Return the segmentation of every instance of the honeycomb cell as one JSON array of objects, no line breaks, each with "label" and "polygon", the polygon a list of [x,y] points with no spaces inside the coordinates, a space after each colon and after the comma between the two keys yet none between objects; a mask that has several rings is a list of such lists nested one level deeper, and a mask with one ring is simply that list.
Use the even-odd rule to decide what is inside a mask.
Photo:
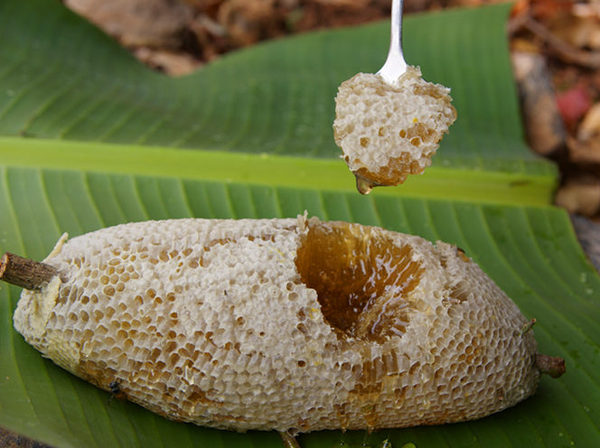
[{"label": "honeycomb cell", "polygon": [[316,290],[321,308],[327,322],[337,331],[348,336],[366,339],[382,340],[391,333],[403,334],[408,323],[408,312],[411,306],[405,296],[418,285],[422,271],[420,263],[412,260],[412,252],[409,246],[397,247],[392,241],[380,235],[362,231],[358,226],[352,226],[344,223],[324,224],[319,223],[309,227],[309,231],[298,250],[296,264],[302,280],[308,286]]},{"label": "honeycomb cell", "polygon": [[[408,175],[420,173],[431,163],[430,159],[435,152],[443,135],[456,118],[456,112],[450,103],[449,90],[442,86],[426,82],[421,78],[419,68],[408,67],[407,71],[398,79],[394,85],[386,83],[379,75],[360,73],[341,84],[336,97],[336,117],[333,125],[336,144],[341,148],[346,162],[353,173],[373,185],[396,185],[403,182]],[[430,95],[432,90],[437,91],[436,95]]]},{"label": "honeycomb cell", "polygon": [[[515,403],[533,391],[538,375],[532,369],[535,344],[531,332],[521,336],[518,332],[527,321],[471,260],[465,260],[454,247],[440,243],[435,246],[419,238],[347,223],[326,223],[302,218],[269,221],[227,221],[183,220],[130,224],[72,239],[47,261],[69,275],[61,286],[42,335],[25,327],[32,319],[20,318],[29,297],[25,292],[18,306],[14,324],[34,346],[74,373],[109,391],[111,382],[117,381],[128,398],[170,418],[228,429],[346,429],[396,427],[477,418]],[[58,341],[70,350],[71,356],[56,356]],[[503,401],[498,401],[498,390],[503,391]],[[417,125],[409,132],[422,133]],[[426,133],[412,136],[426,140]],[[486,309],[495,309],[496,319]]]}]

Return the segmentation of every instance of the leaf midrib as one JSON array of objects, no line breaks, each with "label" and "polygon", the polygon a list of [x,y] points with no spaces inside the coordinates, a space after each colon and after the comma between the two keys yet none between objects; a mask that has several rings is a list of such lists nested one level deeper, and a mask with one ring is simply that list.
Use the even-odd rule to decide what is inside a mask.
[{"label": "leaf midrib", "polygon": [[[0,137],[0,159],[4,165],[53,169],[154,176],[229,182],[234,180],[256,185],[286,187],[297,187],[336,191],[355,191],[354,178],[341,159],[325,159],[207,150],[189,150],[172,148],[73,141]],[[451,168],[433,164],[424,175],[411,177],[401,186],[376,189],[374,194],[468,201],[497,204],[528,205],[549,205],[555,185],[555,177],[551,175]]]}]

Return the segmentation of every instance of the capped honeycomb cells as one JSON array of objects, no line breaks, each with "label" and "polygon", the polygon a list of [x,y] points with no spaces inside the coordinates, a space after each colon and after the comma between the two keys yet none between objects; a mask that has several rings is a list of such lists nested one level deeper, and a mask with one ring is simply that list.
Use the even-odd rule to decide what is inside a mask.
[{"label": "capped honeycomb cells", "polygon": [[396,185],[403,182],[408,175],[422,173],[431,163],[431,158],[437,150],[440,141],[456,118],[456,111],[451,104],[449,89],[437,84],[430,83],[422,79],[420,71],[417,67],[408,67],[407,71],[392,85],[385,82],[379,75],[360,73],[340,85],[336,99],[336,117],[333,125],[335,141],[342,151],[344,159],[357,178],[372,185]]},{"label": "capped honeycomb cells", "polygon": [[440,242],[436,247],[419,238],[366,226],[301,218],[284,220],[242,221],[181,220],[132,224],[107,229],[70,240],[49,262],[67,274],[41,337],[27,328],[23,314],[30,296],[24,293],[15,317],[15,325],[35,346],[68,370],[109,391],[116,384],[125,397],[172,419],[234,430],[269,429],[301,431],[340,428],[378,428],[434,424],[480,417],[512,405],[533,392],[538,377],[531,365],[536,346],[532,334],[517,335],[525,320],[513,303],[467,258],[454,247]]}]

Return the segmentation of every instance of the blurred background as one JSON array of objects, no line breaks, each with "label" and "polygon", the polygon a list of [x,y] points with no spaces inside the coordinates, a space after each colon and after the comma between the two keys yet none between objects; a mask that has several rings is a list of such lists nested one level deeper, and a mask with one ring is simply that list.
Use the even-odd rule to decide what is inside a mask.
[{"label": "blurred background", "polygon": [[[600,1],[544,0],[516,0],[507,27],[507,36],[510,40],[515,75],[521,96],[522,113],[529,144],[534,151],[557,162],[561,172],[561,183],[556,195],[556,203],[571,212],[600,223],[600,70]],[[127,48],[142,62],[171,76],[182,76],[231,51],[267,40],[318,29],[356,25],[389,18],[391,0],[64,0],[64,4],[97,25]],[[404,0],[405,14],[459,7],[475,7],[500,0]]]}]

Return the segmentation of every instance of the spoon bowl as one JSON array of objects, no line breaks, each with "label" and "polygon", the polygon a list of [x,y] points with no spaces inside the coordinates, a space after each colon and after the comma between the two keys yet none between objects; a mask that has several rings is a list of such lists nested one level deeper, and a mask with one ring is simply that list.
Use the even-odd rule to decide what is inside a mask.
[{"label": "spoon bowl", "polygon": [[391,31],[389,51],[385,62],[381,69],[377,72],[388,84],[393,85],[398,78],[407,71],[407,64],[403,56],[402,41],[402,28],[403,6],[403,0],[393,0],[391,14]]}]

